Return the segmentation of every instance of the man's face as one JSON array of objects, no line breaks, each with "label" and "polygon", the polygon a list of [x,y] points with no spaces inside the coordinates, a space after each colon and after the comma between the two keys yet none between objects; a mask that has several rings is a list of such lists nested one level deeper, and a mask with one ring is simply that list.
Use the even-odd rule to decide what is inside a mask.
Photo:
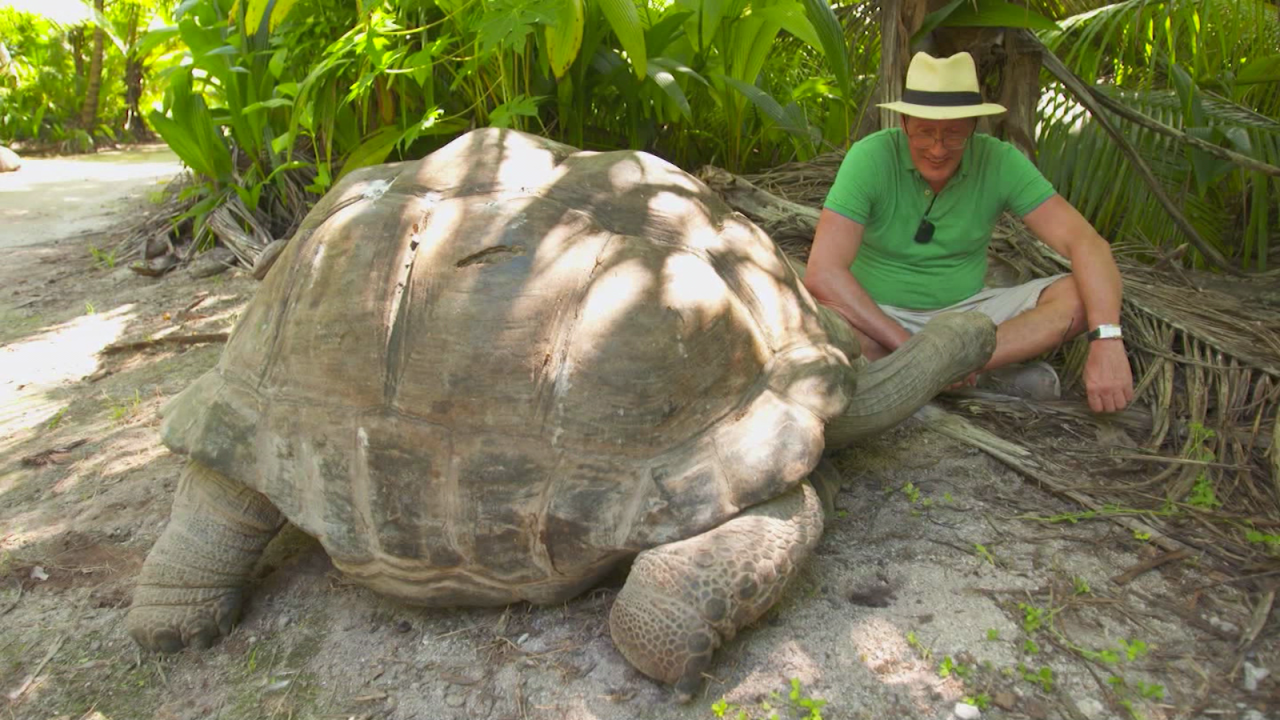
[{"label": "man's face", "polygon": [[972,134],[976,126],[976,119],[970,118],[935,120],[904,116],[903,125],[908,138],[911,157],[915,166],[925,180],[934,185],[944,185],[956,171],[964,152],[964,143]]}]

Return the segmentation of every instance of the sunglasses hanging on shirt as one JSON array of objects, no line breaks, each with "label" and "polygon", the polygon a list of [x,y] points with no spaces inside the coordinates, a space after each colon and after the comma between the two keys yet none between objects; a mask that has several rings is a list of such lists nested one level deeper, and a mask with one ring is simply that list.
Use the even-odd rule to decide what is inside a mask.
[{"label": "sunglasses hanging on shirt", "polygon": [[933,238],[935,227],[933,223],[927,219],[927,217],[937,199],[937,193],[934,193],[933,198],[925,212],[914,238],[915,242],[919,244],[928,244]]}]

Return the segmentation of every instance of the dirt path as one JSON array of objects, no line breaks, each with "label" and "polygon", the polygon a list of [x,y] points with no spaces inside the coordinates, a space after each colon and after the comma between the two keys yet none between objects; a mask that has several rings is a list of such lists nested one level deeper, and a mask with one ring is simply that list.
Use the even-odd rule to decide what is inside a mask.
[{"label": "dirt path", "polygon": [[139,654],[122,629],[137,568],[165,525],[180,462],[156,443],[157,409],[214,363],[221,348],[207,346],[102,354],[111,343],[230,328],[257,284],[238,271],[197,282],[179,272],[157,282],[93,257],[88,248],[111,242],[111,222],[145,210],[153,178],[169,171],[171,158],[152,152],[144,164],[106,159],[30,162],[28,178],[0,177],[0,587],[0,718],[132,718],[653,719],[811,717],[818,698],[822,718],[951,718],[966,697],[992,718],[1261,720],[1276,708],[1279,668],[1273,630],[1245,653],[1234,644],[1254,619],[1244,597],[1193,563],[1172,563],[1123,585],[1110,578],[1159,554],[1156,548],[1105,520],[1083,521],[1076,508],[1040,491],[989,458],[912,423],[836,460],[848,484],[816,555],[773,613],[722,648],[702,696],[686,707],[671,703],[669,692],[630,669],[608,641],[607,614],[618,584],[609,584],[560,607],[433,611],[400,606],[344,581],[313,541],[287,530],[268,552],[240,627],[212,650],[163,658]]}]

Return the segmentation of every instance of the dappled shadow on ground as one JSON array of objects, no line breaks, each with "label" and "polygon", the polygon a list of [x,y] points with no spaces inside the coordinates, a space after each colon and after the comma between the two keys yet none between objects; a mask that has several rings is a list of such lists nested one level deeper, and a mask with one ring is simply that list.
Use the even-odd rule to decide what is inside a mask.
[{"label": "dappled shadow on ground", "polygon": [[[1136,688],[1162,683],[1169,705],[1184,707],[1225,696],[1264,710],[1268,686],[1248,695],[1197,677],[1227,650],[1212,624],[1249,622],[1232,596],[1197,590],[1204,578],[1177,566],[1122,588],[1106,578],[1143,558],[1143,544],[1104,526],[1043,524],[1010,519],[1019,514],[1060,515],[1074,509],[1041,494],[998,465],[919,428],[906,428],[835,459],[849,485],[815,557],[777,609],[723,649],[703,696],[686,708],[624,663],[607,638],[607,614],[619,577],[560,606],[417,610],[368,592],[335,571],[327,556],[295,529],[278,538],[258,572],[243,625],[212,650],[163,659],[137,655],[121,624],[138,565],[166,522],[180,460],[158,444],[158,408],[216,363],[222,347],[204,346],[101,355],[106,343],[227,329],[242,316],[242,383],[310,418],[290,438],[325,427],[388,433],[403,426],[377,420],[391,412],[413,430],[369,446],[400,451],[451,436],[453,458],[534,459],[522,471],[564,484],[573,458],[610,459],[609,473],[578,476],[607,493],[639,456],[681,452],[682,442],[762,393],[757,377],[786,346],[763,330],[805,320],[777,298],[795,279],[751,245],[717,245],[726,215],[675,210],[699,191],[630,157],[583,156],[602,167],[585,184],[555,163],[503,180],[499,159],[387,175],[370,170],[326,200],[262,287],[240,275],[197,282],[178,275],[156,282],[93,263],[91,256],[12,251],[0,300],[4,352],[29,353],[63,335],[83,334],[62,374],[46,377],[46,411],[23,414],[0,434],[0,689],[15,715],[190,718],[325,717],[705,718],[720,696],[754,714],[797,679],[802,698],[826,698],[824,717],[944,718],[962,697],[987,695],[995,717],[1071,717],[1069,699],[1088,717],[1120,716],[1127,698],[1154,720],[1175,714]],[[465,517],[473,537],[451,529],[447,548],[478,552],[474,538],[511,520],[495,512],[521,503],[514,495],[484,505],[491,513]],[[1085,663],[1071,647],[1116,650],[1118,638],[1149,644],[1148,655],[1108,666]],[[1057,614],[1056,634],[1029,625],[1022,604]],[[610,519],[607,549],[628,548],[637,538]],[[1211,629],[1169,622],[1179,599]],[[1100,673],[1114,673],[1128,684],[1111,692]],[[725,380],[714,371],[725,364],[749,370]],[[654,238],[699,237],[694,248]],[[616,505],[606,493],[583,512]],[[687,518],[645,525],[669,532]],[[556,228],[534,242],[528,227]],[[254,293],[273,302],[243,309]],[[1244,713],[1228,701],[1207,708]]]}]

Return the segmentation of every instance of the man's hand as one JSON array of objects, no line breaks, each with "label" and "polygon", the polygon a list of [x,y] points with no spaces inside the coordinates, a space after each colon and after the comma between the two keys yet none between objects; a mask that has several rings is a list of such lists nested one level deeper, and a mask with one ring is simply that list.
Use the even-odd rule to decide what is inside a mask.
[{"label": "man's hand", "polygon": [[1095,412],[1116,412],[1125,408],[1132,399],[1134,391],[1132,373],[1123,343],[1120,339],[1106,339],[1091,342],[1088,356],[1083,373],[1090,408]]},{"label": "man's hand", "polygon": [[951,392],[963,389],[965,388],[976,387],[978,376],[976,372],[969,374],[964,378],[944,388],[944,392]]}]

